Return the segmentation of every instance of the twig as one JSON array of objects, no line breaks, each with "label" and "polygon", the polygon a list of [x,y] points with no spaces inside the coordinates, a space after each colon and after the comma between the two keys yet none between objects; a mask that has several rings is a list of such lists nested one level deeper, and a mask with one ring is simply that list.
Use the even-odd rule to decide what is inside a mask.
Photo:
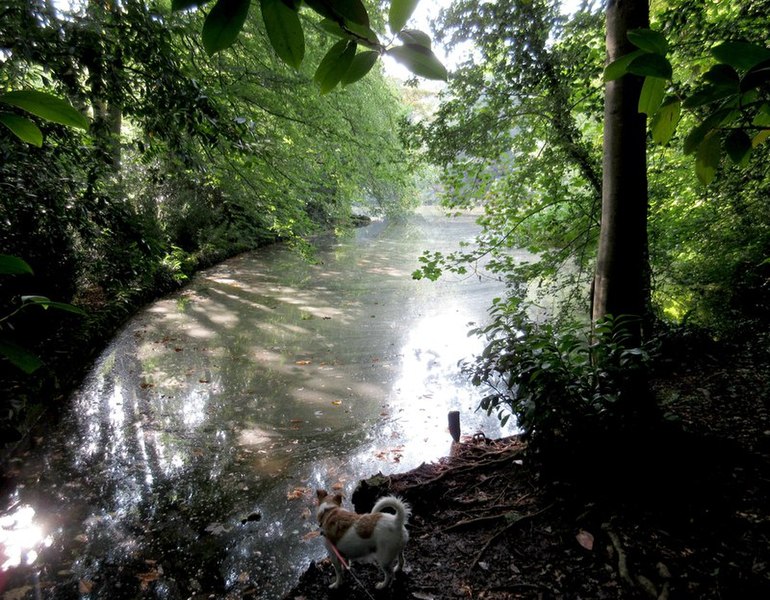
[{"label": "twig", "polygon": [[517,515],[513,512],[509,512],[500,514],[484,516],[460,521],[444,529],[443,531],[447,532],[466,527],[470,527],[477,524],[481,523],[498,521],[502,518],[509,518],[510,515]]},{"label": "twig", "polygon": [[[536,512],[523,515],[518,515],[505,526],[501,528],[494,534],[493,534],[480,550],[475,557],[469,568],[469,571],[473,570],[487,549],[502,535],[523,521],[537,516],[547,511],[555,505],[553,503]],[[509,514],[516,514],[514,513],[506,513]]]},{"label": "twig", "polygon": [[618,571],[622,580],[634,588],[635,584],[629,573],[625,551],[623,549],[619,537],[609,528],[609,524],[606,523],[602,525],[602,529],[606,532],[612,543],[618,555]]}]

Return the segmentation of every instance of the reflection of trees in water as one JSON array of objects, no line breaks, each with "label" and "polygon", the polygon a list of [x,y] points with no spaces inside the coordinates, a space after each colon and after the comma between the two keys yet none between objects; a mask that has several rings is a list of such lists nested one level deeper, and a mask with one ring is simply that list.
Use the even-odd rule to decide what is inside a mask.
[{"label": "reflection of trees in water", "polygon": [[[142,314],[124,331],[76,400],[75,434],[69,442],[73,450],[75,474],[87,483],[79,491],[61,488],[71,504],[83,502],[84,544],[67,549],[77,555],[72,570],[75,580],[98,581],[98,595],[140,596],[143,583],[170,598],[187,597],[203,590],[219,595],[251,581],[270,598],[269,586],[285,579],[315,547],[299,543],[311,524],[299,516],[311,499],[287,501],[287,492],[298,486],[352,484],[355,478],[382,467],[371,448],[374,443],[399,444],[388,435],[425,414],[396,413],[384,418],[382,406],[395,393],[412,408],[451,375],[454,365],[435,352],[433,335],[419,332],[419,320],[447,299],[441,286],[417,285],[397,272],[427,248],[425,222],[384,223],[356,233],[357,242],[331,245],[317,254],[318,263],[305,262],[284,250],[270,250],[269,259],[242,256],[197,276],[193,285]],[[415,384],[410,388],[399,375],[411,360]],[[241,525],[241,518],[258,511],[262,519]]]}]

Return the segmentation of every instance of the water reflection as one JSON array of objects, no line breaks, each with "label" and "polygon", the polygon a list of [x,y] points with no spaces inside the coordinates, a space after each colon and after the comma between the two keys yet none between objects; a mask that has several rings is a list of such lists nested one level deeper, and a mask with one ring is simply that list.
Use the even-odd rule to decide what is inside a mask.
[{"label": "water reflection", "polygon": [[409,279],[423,248],[449,249],[476,230],[470,218],[448,224],[433,217],[395,226],[379,223],[360,231],[351,240],[322,244],[315,263],[306,262],[280,247],[240,256],[197,276],[189,287],[138,314],[105,352],[72,403],[72,411],[41,454],[26,464],[30,480],[19,492],[30,506],[58,515],[57,543],[47,552],[50,596],[65,597],[74,584],[93,597],[132,597],[149,593],[175,599],[241,590],[260,598],[278,598],[307,561],[321,553],[308,512],[313,487],[335,487],[350,492],[356,480],[379,470],[385,473],[409,468],[448,453],[447,410],[461,409],[466,433],[481,428],[489,435],[499,434],[497,423],[473,412],[479,396],[459,374],[456,363],[479,349],[477,340],[466,337],[469,323],[484,320],[486,308],[501,288],[493,282],[469,279],[434,283]]},{"label": "water reflection", "polygon": [[25,504],[15,506],[6,514],[0,517],[0,569],[5,570],[22,565],[32,565],[37,560],[40,549],[51,546],[52,540],[51,535],[46,535],[42,526],[38,521],[33,507]]}]

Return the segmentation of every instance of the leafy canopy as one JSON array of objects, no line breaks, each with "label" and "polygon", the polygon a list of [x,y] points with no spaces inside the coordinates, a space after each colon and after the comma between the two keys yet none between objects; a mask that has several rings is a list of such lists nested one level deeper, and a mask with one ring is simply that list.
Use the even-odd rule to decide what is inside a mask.
[{"label": "leafy canopy", "polygon": [[[317,67],[314,78],[322,93],[327,93],[341,84],[345,86],[359,80],[369,72],[380,56],[387,54],[403,64],[416,75],[435,80],[447,80],[447,70],[432,51],[430,37],[423,32],[405,28],[419,0],[392,0],[388,14],[388,24],[392,36],[389,42],[384,42],[373,29],[369,13],[362,0],[259,0],[261,14],[273,51],[289,66],[298,70],[305,56],[305,27],[302,19],[304,6],[314,14],[315,25],[340,39],[328,51]],[[231,47],[235,42],[243,28],[251,6],[251,0],[216,0],[203,21],[202,40],[207,53],[211,55]],[[179,11],[210,4],[207,0],[173,0],[172,9]],[[400,40],[402,44],[393,44],[394,39]]]}]

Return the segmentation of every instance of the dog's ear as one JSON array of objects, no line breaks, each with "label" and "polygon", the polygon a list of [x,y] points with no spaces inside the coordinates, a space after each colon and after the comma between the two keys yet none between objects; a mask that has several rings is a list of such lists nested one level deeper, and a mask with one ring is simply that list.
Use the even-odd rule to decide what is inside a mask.
[{"label": "dog's ear", "polygon": [[342,494],[337,493],[339,494],[335,494],[332,498],[333,502],[340,506],[342,505],[343,498]]},{"label": "dog's ear", "polygon": [[317,489],[316,492],[317,498],[319,503],[321,503],[328,495],[328,494],[325,490],[321,489]]}]

